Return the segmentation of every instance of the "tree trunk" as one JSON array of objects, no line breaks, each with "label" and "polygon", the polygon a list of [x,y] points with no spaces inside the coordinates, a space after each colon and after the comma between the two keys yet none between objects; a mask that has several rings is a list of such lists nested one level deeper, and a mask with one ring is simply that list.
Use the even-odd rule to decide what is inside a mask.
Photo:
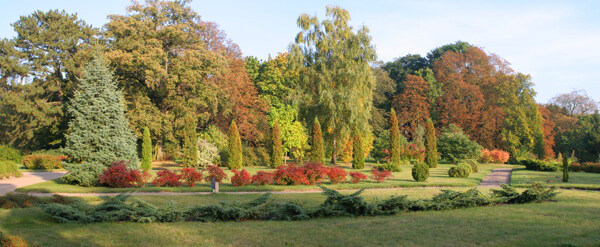
[{"label": "tree trunk", "polygon": [[332,149],[332,153],[331,164],[336,164],[336,141],[335,134],[334,132],[333,138]]}]

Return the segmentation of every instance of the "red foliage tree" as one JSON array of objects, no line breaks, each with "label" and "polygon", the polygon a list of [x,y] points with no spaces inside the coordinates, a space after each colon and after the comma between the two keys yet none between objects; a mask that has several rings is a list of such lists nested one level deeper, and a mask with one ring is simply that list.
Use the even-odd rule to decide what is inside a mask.
[{"label": "red foliage tree", "polygon": [[555,157],[555,154],[553,150],[555,145],[555,134],[554,129],[556,124],[551,120],[551,112],[545,107],[541,105],[538,105],[538,107],[539,111],[542,116],[543,120],[543,129],[545,145],[545,158],[551,158]]},{"label": "red foliage tree", "polygon": [[395,96],[393,100],[394,108],[398,110],[398,121],[404,132],[408,132],[412,136],[417,127],[418,123],[424,124],[426,120],[430,115],[431,101],[429,97],[428,98],[429,84],[423,78],[408,74],[404,83],[405,87],[403,91]]}]

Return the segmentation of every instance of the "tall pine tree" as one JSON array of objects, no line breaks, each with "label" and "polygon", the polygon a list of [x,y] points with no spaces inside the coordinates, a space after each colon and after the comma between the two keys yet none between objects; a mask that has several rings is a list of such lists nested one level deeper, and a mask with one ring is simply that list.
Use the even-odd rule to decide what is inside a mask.
[{"label": "tall pine tree", "polygon": [[363,145],[362,140],[360,134],[356,133],[353,139],[353,154],[352,165],[353,169],[363,169],[364,167],[364,156]]},{"label": "tall pine tree", "polygon": [[281,133],[280,128],[278,122],[274,122],[272,129],[272,145],[271,162],[271,166],[275,168],[281,166],[283,161],[283,154],[281,137]]},{"label": "tall pine tree", "polygon": [[195,166],[199,165],[197,156],[198,150],[197,138],[196,131],[196,122],[194,118],[188,113],[185,118],[185,125],[183,130],[184,132],[183,155],[183,162],[184,166],[189,167]]},{"label": "tall pine tree", "polygon": [[314,162],[324,163],[325,161],[324,146],[321,127],[317,117],[316,119],[315,117],[312,133],[312,139],[311,160]]},{"label": "tall pine tree", "polygon": [[144,127],[143,136],[142,151],[142,155],[141,168],[145,171],[149,171],[152,167],[152,144],[150,136],[150,132],[148,127]]},{"label": "tall pine tree", "polygon": [[437,167],[438,162],[437,153],[437,144],[435,130],[432,120],[429,117],[426,122],[426,126],[425,131],[426,132],[425,145],[426,153],[425,158],[425,162],[429,167],[433,168]]},{"label": "tall pine tree", "polygon": [[228,166],[231,170],[238,169],[242,168],[242,149],[241,138],[236,124],[233,119],[229,129],[228,138],[228,155],[229,159],[228,162]]},{"label": "tall pine tree", "polygon": [[78,89],[74,92],[74,96],[66,110],[72,118],[69,122],[69,131],[66,135],[66,144],[62,151],[68,158],[68,163],[65,167],[69,173],[64,181],[90,186],[94,184],[97,177],[104,169],[116,161],[127,161],[130,168],[138,168],[138,162],[136,138],[129,126],[125,113],[122,92],[118,89],[115,81],[103,58],[96,56],[87,67],[83,79],[80,80]]},{"label": "tall pine tree", "polygon": [[397,119],[395,110],[392,107],[391,111],[390,120],[390,163],[395,167],[399,167],[401,163],[401,138],[403,138],[400,133]]}]

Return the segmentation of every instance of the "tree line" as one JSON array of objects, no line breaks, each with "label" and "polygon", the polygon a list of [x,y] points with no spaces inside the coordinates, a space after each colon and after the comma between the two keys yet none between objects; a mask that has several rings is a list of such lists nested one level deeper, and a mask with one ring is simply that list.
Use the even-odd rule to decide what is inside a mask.
[{"label": "tree line", "polygon": [[223,151],[222,139],[234,121],[240,134],[245,157],[269,163],[268,151],[274,125],[279,130],[282,152],[297,160],[307,158],[314,143],[309,132],[317,122],[322,131],[324,155],[332,162],[351,162],[354,150],[352,142],[359,137],[364,155],[385,156],[380,142],[390,142],[389,117],[393,109],[397,112],[398,125],[404,140],[424,147],[426,121],[431,118],[436,132],[453,123],[485,148],[506,150],[514,157],[534,155],[540,158],[555,158],[557,153],[573,153],[582,160],[597,161],[600,149],[598,105],[580,90],[560,95],[543,105],[535,102],[532,76],[514,71],[507,61],[472,44],[461,41],[435,48],[424,57],[410,54],[386,63],[379,62],[367,26],[353,27],[349,24],[350,14],[340,7],[328,7],[324,20],[305,14],[300,16],[296,24],[300,30],[287,50],[263,61],[253,57],[243,57],[240,49],[215,23],[205,21],[184,2],[175,1],[149,0],[128,6],[126,15],[110,15],[102,28],[92,27],[76,15],[57,10],[37,11],[11,24],[18,36],[0,41],[0,141],[23,150],[56,149],[65,146],[69,135],[68,122],[75,117],[67,110],[79,90],[86,66],[97,53],[103,56],[123,94],[124,111],[140,146],[145,127],[152,141],[155,159],[185,158],[184,140],[189,138],[190,129]]}]

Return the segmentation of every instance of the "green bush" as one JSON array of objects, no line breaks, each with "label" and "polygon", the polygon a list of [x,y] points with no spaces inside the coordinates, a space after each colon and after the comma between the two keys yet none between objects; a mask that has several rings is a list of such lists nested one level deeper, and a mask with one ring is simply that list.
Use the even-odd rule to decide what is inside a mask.
[{"label": "green bush", "polygon": [[525,166],[527,170],[540,171],[558,171],[558,163],[549,161],[538,160],[532,159],[524,159],[519,161],[520,164]]},{"label": "green bush", "polygon": [[0,161],[6,161],[8,160],[13,161],[17,163],[21,163],[23,158],[23,157],[22,153],[18,150],[10,146],[6,145],[0,145]]},{"label": "green bush", "polygon": [[429,176],[429,165],[425,163],[422,162],[418,162],[413,166],[412,171],[412,176],[414,180],[418,182],[422,182],[426,181]]},{"label": "green bush", "polygon": [[473,159],[468,159],[463,161],[463,162],[468,164],[468,166],[469,164],[473,173],[478,173],[479,169],[479,162],[477,160]]},{"label": "green bush", "polygon": [[383,170],[393,172],[401,172],[402,170],[400,167],[395,164],[391,163],[386,163],[378,165],[374,168],[376,168],[379,170]]},{"label": "green bush", "polygon": [[437,151],[441,154],[441,158],[450,161],[451,163],[455,163],[461,160],[470,159],[476,159],[480,156],[482,147],[476,142],[469,139],[469,136],[464,133],[460,128],[453,124],[451,124],[444,128],[440,136],[437,141]]},{"label": "green bush", "polygon": [[245,163],[246,166],[264,166],[268,165],[270,161],[270,157],[269,152],[266,148],[262,147],[244,147],[243,150],[243,159]]},{"label": "green bush", "polygon": [[50,155],[45,154],[43,155],[33,154],[35,155],[28,155],[23,158],[23,164],[26,168],[31,170],[35,169],[44,170],[49,170],[62,168],[62,161],[65,157],[64,156]]},{"label": "green bush", "polygon": [[103,165],[98,163],[84,162],[86,163],[74,164],[64,164],[65,167],[69,172],[62,178],[65,183],[72,184],[77,184],[86,187],[90,187],[98,184],[98,179],[101,174],[103,174],[106,167]]},{"label": "green bush", "polygon": [[18,171],[18,167],[16,163],[15,162],[10,160],[5,160],[7,161],[0,161],[0,179],[7,178],[8,178],[12,176],[19,177],[23,175]]},{"label": "green bush", "polygon": [[451,167],[448,171],[448,175],[451,177],[454,177],[465,178],[469,177],[472,171],[471,166],[466,163],[460,162],[462,163],[459,163],[455,166]]},{"label": "green bush", "polygon": [[355,169],[363,169],[365,166],[364,154],[363,147],[363,143],[360,134],[355,134],[354,138],[353,139],[353,151],[352,168]]}]

